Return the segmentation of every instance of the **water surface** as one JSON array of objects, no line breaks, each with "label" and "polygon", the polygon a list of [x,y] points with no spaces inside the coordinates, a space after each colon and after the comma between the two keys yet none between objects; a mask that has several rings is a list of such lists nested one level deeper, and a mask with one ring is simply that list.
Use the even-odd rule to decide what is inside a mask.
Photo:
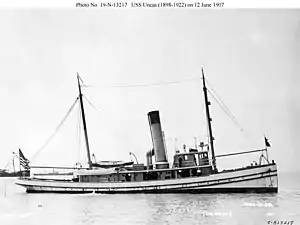
[{"label": "water surface", "polygon": [[268,224],[268,221],[294,221],[294,224],[300,224],[300,178],[299,174],[279,174],[279,194],[273,194],[162,194],[114,194],[110,195],[98,194],[27,194],[23,188],[14,184],[15,178],[0,178],[0,224],[7,225],[15,224],[30,225],[66,225],[101,224],[184,224],[217,224],[234,225],[241,224],[245,225]]}]

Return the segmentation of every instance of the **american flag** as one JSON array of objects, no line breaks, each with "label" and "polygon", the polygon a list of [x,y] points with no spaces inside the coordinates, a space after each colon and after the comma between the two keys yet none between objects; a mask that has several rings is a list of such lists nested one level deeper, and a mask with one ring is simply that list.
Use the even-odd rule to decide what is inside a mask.
[{"label": "american flag", "polygon": [[26,158],[20,149],[19,150],[19,156],[20,164],[25,170],[29,170],[30,169],[29,164],[30,161]]}]

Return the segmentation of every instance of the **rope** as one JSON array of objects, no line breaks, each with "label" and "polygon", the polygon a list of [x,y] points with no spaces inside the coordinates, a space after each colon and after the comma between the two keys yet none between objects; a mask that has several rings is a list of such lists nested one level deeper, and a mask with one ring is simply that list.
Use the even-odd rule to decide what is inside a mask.
[{"label": "rope", "polygon": [[88,98],[83,95],[84,99],[97,111],[99,112],[99,111],[91,102]]},{"label": "rope", "polygon": [[244,130],[239,124],[237,120],[227,107],[226,105],[219,96],[215,90],[213,89],[212,85],[210,85],[209,81],[205,77],[206,82],[211,90],[207,89],[208,91],[216,101],[219,105],[230,118],[233,122],[237,125],[241,132],[245,131]]},{"label": "rope", "polygon": [[63,124],[73,109],[79,98],[77,97],[75,101],[72,105],[63,119],[60,123],[56,128],[54,132],[50,137],[51,138],[48,138],[42,147],[31,157],[31,161],[47,146],[57,133],[60,128]]},{"label": "rope", "polygon": [[207,85],[208,83],[209,89],[207,89],[210,94],[219,105],[222,109],[228,116],[231,120],[238,128],[241,131],[245,138],[253,144],[255,145],[252,139],[248,137],[248,132],[242,127],[241,126],[238,121],[230,111],[227,107],[226,105],[219,96],[207,79],[208,78],[205,78]]},{"label": "rope", "polygon": [[79,75],[78,73],[77,73],[80,80],[82,84],[82,85],[79,86],[87,87],[89,86],[86,86],[82,79]]},{"label": "rope", "polygon": [[208,91],[214,99],[223,110],[228,116],[234,124],[238,127],[241,132],[245,131],[244,130],[240,125],[237,120],[233,115],[222,101],[215,96],[215,94],[214,94],[208,89],[207,89]]},{"label": "rope", "polygon": [[[115,88],[126,88],[139,87],[143,87],[158,86],[163,85],[174,84],[181,83],[193,80],[198,79],[198,77],[191,77],[193,78],[189,78],[177,81],[158,82],[154,83],[144,84],[125,85],[114,85],[106,86],[104,87]],[[84,85],[84,87],[93,87],[95,86],[90,86]]]},{"label": "rope", "polygon": [[77,131],[78,133],[77,132],[78,137],[78,162],[80,161],[80,157],[81,143],[81,109],[79,106],[78,110],[78,114],[79,112],[78,117]]}]

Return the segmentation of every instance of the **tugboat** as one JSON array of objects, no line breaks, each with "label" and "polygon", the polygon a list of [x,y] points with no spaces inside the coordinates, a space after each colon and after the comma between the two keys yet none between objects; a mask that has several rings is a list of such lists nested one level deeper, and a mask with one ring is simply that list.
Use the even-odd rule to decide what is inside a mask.
[{"label": "tugboat", "polygon": [[[88,168],[77,167],[73,170],[71,179],[67,180],[43,179],[43,180],[33,177],[21,177],[17,179],[16,184],[25,188],[27,193],[39,193],[43,192],[62,193],[169,193],[241,193],[249,192],[266,193],[278,193],[278,187],[277,166],[273,159],[269,163],[267,151],[268,144],[266,139],[266,148],[244,152],[232,153],[224,155],[215,155],[214,143],[208,97],[206,83],[202,67],[203,91],[204,95],[206,116],[209,134],[209,141],[207,145],[202,144],[200,149],[190,149],[187,151],[181,152],[177,150],[171,166],[167,159],[165,143],[161,125],[159,111],[152,111],[148,113],[148,118],[153,146],[152,149],[146,152],[146,160],[147,164],[116,161],[105,161],[93,163],[91,160],[84,109],[81,90],[81,79],[77,73],[79,96],[86,147],[88,164]],[[216,158],[241,154],[255,153],[253,152],[261,152],[259,163],[250,166],[228,170],[218,171],[216,162]],[[261,159],[265,159],[264,164]]]}]

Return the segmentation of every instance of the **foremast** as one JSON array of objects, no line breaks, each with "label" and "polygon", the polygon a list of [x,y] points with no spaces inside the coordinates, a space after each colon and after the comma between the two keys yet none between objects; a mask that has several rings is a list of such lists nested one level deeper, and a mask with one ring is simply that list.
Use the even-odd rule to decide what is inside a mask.
[{"label": "foremast", "polygon": [[92,163],[90,154],[89,143],[88,139],[87,128],[86,124],[84,108],[83,104],[82,95],[81,89],[80,80],[81,79],[78,73],[77,74],[78,85],[79,91],[79,96],[81,112],[82,116],[82,120],[83,124],[84,132],[85,139],[87,152],[87,156],[89,168],[90,170],[92,167]]},{"label": "foremast", "polygon": [[212,129],[211,122],[212,120],[210,116],[209,105],[211,104],[208,100],[207,90],[205,82],[205,78],[203,68],[202,66],[202,70],[203,88],[205,104],[206,115],[208,126],[209,134],[210,146],[212,157],[212,159],[213,171],[217,172],[216,160],[215,156],[214,147],[214,138],[212,133]]}]

